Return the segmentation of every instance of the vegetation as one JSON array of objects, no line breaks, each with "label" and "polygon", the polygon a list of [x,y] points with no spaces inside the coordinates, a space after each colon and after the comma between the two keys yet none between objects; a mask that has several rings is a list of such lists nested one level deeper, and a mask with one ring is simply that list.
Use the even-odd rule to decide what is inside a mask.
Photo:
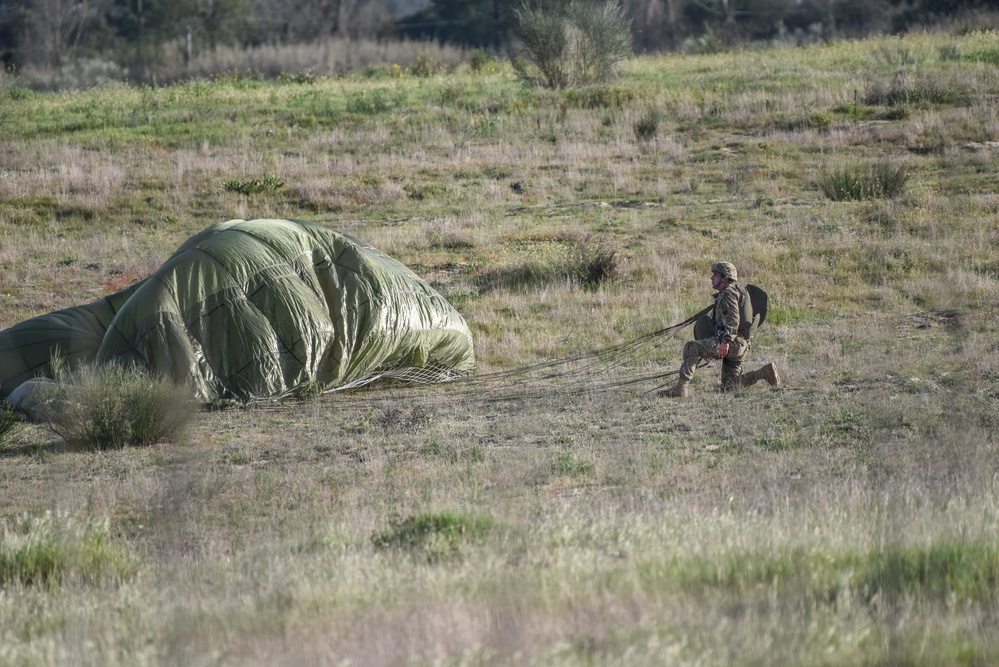
[{"label": "vegetation", "polygon": [[879,198],[894,198],[901,195],[910,175],[906,165],[897,166],[890,163],[880,162],[867,168],[852,166],[844,166],[825,175],[820,179],[820,186],[824,194],[830,199],[835,201],[872,199]]},{"label": "vegetation", "polygon": [[544,3],[534,6],[524,2],[515,11],[516,22],[515,33],[525,50],[527,61],[522,57],[514,59],[514,68],[524,81],[542,83],[548,87],[557,89],[607,83],[615,77],[617,64],[632,53],[632,39],[629,24],[617,0],[571,0],[567,3]]},{"label": "vegetation", "polygon": [[101,368],[85,367],[71,376],[61,373],[59,382],[41,385],[37,390],[41,420],[48,424],[52,431],[67,443],[94,449],[116,449],[131,445],[149,445],[166,441],[176,442],[197,413],[197,406],[188,388],[176,385],[165,379],[155,378],[136,368],[109,365]]},{"label": "vegetation", "polygon": [[[392,63],[404,70],[430,62],[451,67],[474,59],[475,52],[507,56],[528,11],[528,36],[541,29],[541,43],[528,48],[553,47],[559,26],[548,21],[565,8],[584,38],[608,54],[634,46],[636,53],[713,53],[746,46],[801,45],[945,27],[966,31],[999,26],[999,16],[990,0],[871,0],[863,3],[845,0],[713,0],[530,0],[524,4],[497,0],[297,0],[293,4],[277,0],[145,0],[0,0],[0,70],[17,73],[27,86],[40,91],[85,88],[114,81],[155,85],[250,70],[268,78],[338,76]],[[994,63],[998,54],[994,46],[961,56]],[[566,61],[579,61],[578,34],[569,34]]]},{"label": "vegetation", "polygon": [[61,584],[71,581],[92,586],[112,585],[131,576],[135,570],[135,559],[110,537],[108,520],[79,524],[66,514],[47,512],[39,516],[25,515],[3,520],[0,526],[0,586],[8,590],[21,586],[37,587],[47,594],[57,594]]},{"label": "vegetation", "polygon": [[[238,217],[312,218],[361,238],[417,270],[457,304],[473,329],[480,383],[432,387],[392,384],[306,399],[196,414],[182,440],[111,450],[70,447],[44,424],[26,423],[0,443],[0,662],[15,664],[455,664],[983,665],[999,663],[997,616],[999,367],[994,350],[999,326],[998,69],[990,59],[996,33],[964,30],[806,46],[628,59],[615,82],[565,90],[524,87],[507,61],[413,73],[386,65],[338,77],[229,76],[153,86],[116,85],[56,94],[12,87],[0,152],[0,326],[98,298],[148,275],[191,235],[219,220]],[[697,372],[690,401],[657,400],[652,392],[678,364],[685,331],[620,368],[629,383],[612,389],[597,375],[549,378],[535,386],[484,382],[488,376],[625,343],[686,319],[709,303],[708,267],[723,258],[771,295],[767,322],[754,336],[748,367],[773,361],[786,383],[780,392],[760,386],[720,395],[718,364]],[[872,164],[907,178],[892,196],[832,199],[821,184],[837,170],[869,179]],[[590,283],[578,276],[587,256],[612,272]],[[225,184],[270,178],[283,185],[246,193]],[[635,131],[651,108],[660,112],[653,140]]]}]

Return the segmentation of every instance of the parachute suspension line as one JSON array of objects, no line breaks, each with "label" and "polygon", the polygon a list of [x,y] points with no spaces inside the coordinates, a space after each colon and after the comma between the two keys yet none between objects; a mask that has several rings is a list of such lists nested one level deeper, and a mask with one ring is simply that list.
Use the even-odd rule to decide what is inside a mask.
[{"label": "parachute suspension line", "polygon": [[[479,375],[459,375],[454,370],[433,360],[423,367],[380,368],[366,376],[331,391],[338,392],[357,388],[380,379],[392,379],[429,385],[451,381],[452,388],[447,393],[449,397],[459,397],[466,402],[500,402],[543,398],[555,391],[574,391],[587,392],[620,389],[676,375],[676,370],[636,376],[627,374],[627,369],[633,368],[666,345],[671,343],[677,333],[711,310],[711,306],[679,323],[617,345],[511,370]],[[389,396],[366,396],[367,401],[391,400]],[[412,392],[407,389],[407,396],[412,397]]]}]

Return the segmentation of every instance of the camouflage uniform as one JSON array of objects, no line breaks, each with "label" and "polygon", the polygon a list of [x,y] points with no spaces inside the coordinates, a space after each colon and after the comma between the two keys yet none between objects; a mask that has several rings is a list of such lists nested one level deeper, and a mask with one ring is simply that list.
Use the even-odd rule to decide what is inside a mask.
[{"label": "camouflage uniform", "polygon": [[750,345],[749,339],[739,334],[739,329],[741,322],[741,300],[749,298],[738,284],[733,282],[715,295],[715,306],[711,316],[716,326],[716,336],[687,342],[683,350],[683,362],[679,371],[679,378],[686,383],[692,378],[697,365],[701,359],[714,360],[718,358],[718,349],[720,342],[729,342],[728,354],[723,358],[722,379],[722,390],[727,391],[738,385],[742,364]]},{"label": "camouflage uniform", "polygon": [[742,374],[742,364],[750,345],[748,324],[741,321],[750,297],[738,283],[738,275],[735,267],[727,262],[718,262],[712,265],[713,280],[715,274],[730,281],[716,293],[714,307],[711,317],[715,327],[715,336],[688,341],[683,348],[683,362],[678,372],[678,383],[670,389],[659,392],[660,397],[686,397],[687,387],[701,359],[712,360],[718,359],[718,348],[723,341],[729,345],[726,356],[722,358],[722,391],[729,391],[741,386],[753,385],[761,379],[773,386],[779,386],[779,378],[773,363],[746,374]]}]

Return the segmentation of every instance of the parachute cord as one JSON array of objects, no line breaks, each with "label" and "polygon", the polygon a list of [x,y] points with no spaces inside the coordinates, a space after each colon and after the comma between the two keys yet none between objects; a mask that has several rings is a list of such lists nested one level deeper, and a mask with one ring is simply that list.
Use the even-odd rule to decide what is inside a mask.
[{"label": "parachute cord", "polygon": [[[678,370],[628,377],[625,369],[642,361],[671,342],[677,333],[711,311],[713,304],[678,323],[614,346],[505,371],[459,377],[448,383],[448,389],[444,395],[429,388],[415,392],[409,388],[405,392],[408,399],[421,398],[434,401],[459,398],[466,403],[488,404],[524,400],[539,400],[561,392],[586,393],[620,390],[636,385],[678,375]],[[428,385],[440,383],[402,369],[383,369],[331,392],[337,393],[362,387],[379,378],[421,382]],[[368,408],[377,403],[394,401],[398,396],[390,386],[373,389],[363,395],[364,405]]]}]

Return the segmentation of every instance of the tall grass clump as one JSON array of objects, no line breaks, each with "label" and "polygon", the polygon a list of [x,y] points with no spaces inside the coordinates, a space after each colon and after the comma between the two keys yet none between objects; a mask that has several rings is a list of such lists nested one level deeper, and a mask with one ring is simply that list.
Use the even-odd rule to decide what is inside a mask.
[{"label": "tall grass clump", "polygon": [[880,162],[867,167],[847,166],[836,169],[821,176],[818,183],[825,196],[834,201],[881,199],[892,199],[901,195],[910,177],[908,166],[897,166],[887,162]]},{"label": "tall grass clump", "polygon": [[530,247],[526,255],[513,266],[487,272],[479,278],[480,286],[486,290],[497,288],[523,289],[544,285],[566,283],[591,289],[618,276],[618,262],[617,251],[587,235],[578,238],[558,239],[546,239]]},{"label": "tall grass clump", "polygon": [[68,576],[75,576],[86,582],[95,583],[111,578],[128,576],[135,568],[134,558],[115,544],[110,534],[109,523],[106,519],[79,522],[65,514],[48,512],[40,516],[25,515],[0,521],[0,588],[12,585],[35,586],[56,586]]},{"label": "tall grass clump", "polygon": [[86,367],[70,376],[60,373],[59,381],[42,385],[39,390],[40,417],[64,441],[93,449],[116,449],[131,445],[146,445],[179,439],[197,412],[197,405],[189,388],[149,374],[142,369],[111,364],[100,368]]},{"label": "tall grass clump", "polygon": [[645,143],[654,140],[658,132],[662,114],[657,108],[649,108],[633,125],[633,131],[637,140],[641,143]]},{"label": "tall grass clump", "polygon": [[513,63],[516,72],[522,80],[556,89],[602,83],[612,80],[616,74],[617,64],[632,54],[632,35],[629,23],[618,0],[571,0],[567,3],[524,2],[515,9],[515,33],[526,54],[526,58],[516,58]]}]

